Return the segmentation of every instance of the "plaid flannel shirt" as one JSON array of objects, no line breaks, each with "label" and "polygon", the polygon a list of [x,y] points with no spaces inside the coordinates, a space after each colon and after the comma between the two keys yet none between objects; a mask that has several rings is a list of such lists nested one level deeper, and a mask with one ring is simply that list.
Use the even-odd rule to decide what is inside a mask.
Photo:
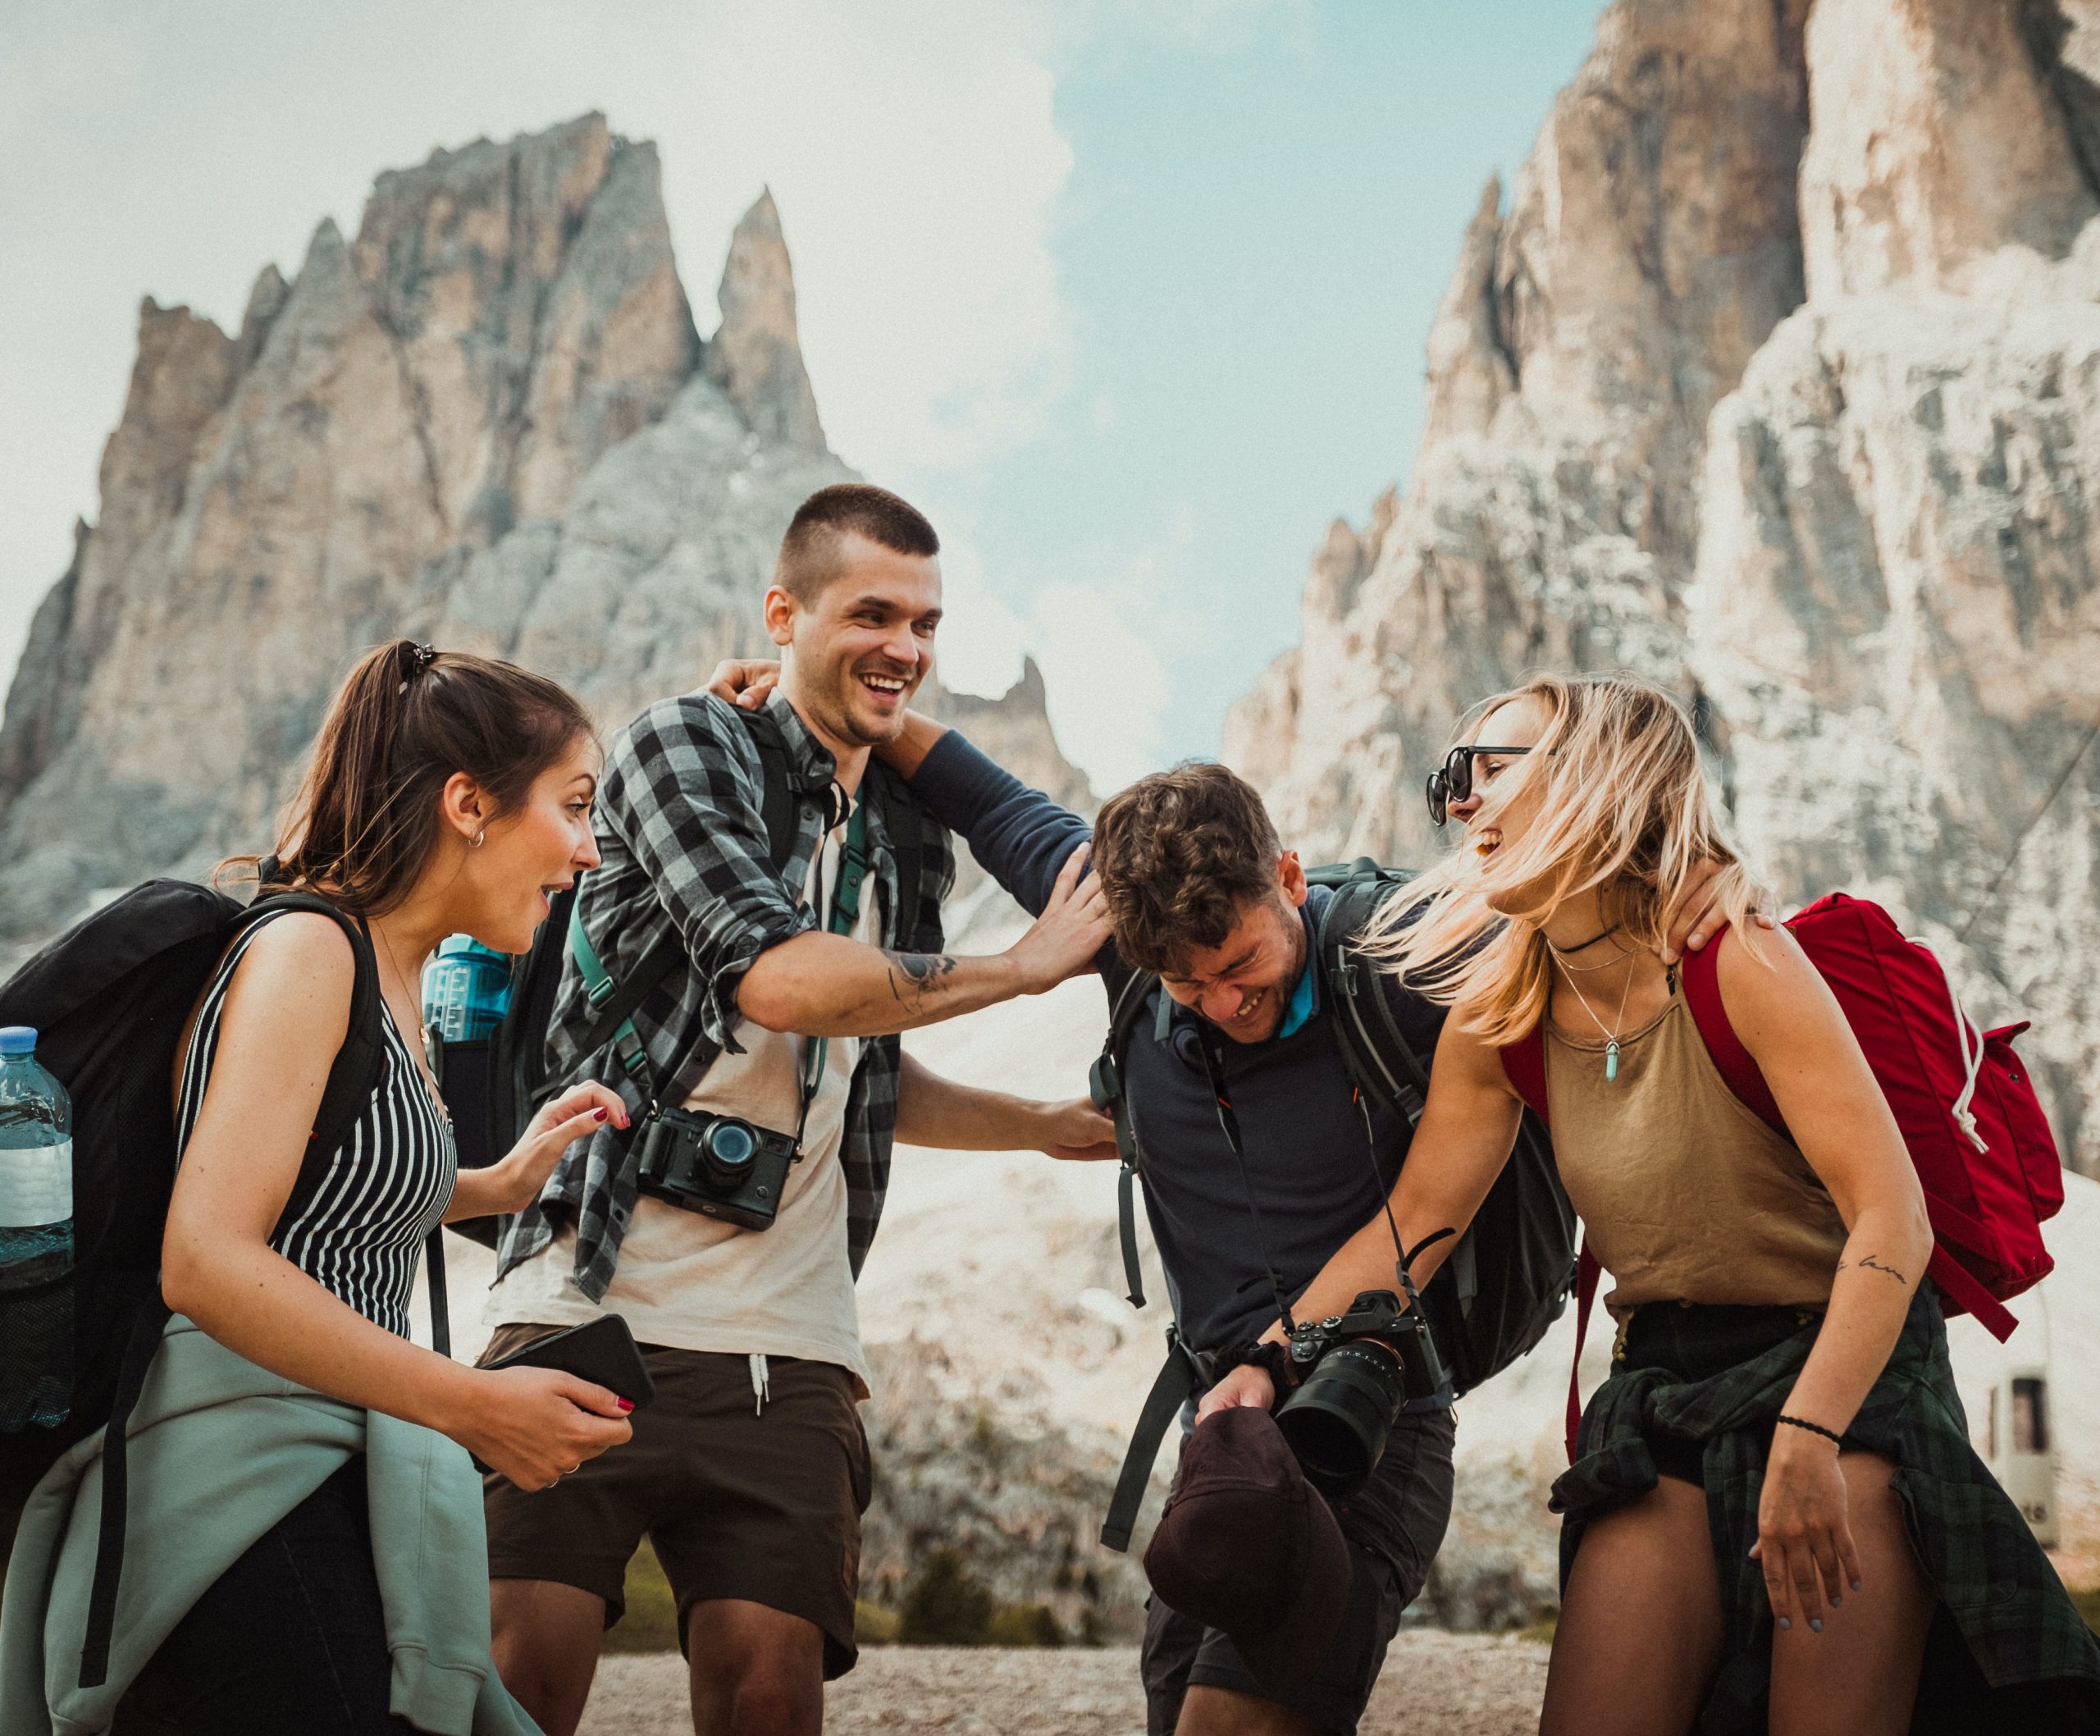
[{"label": "plaid flannel shirt", "polygon": [[[795,847],[783,873],[774,870],[762,811],[761,769],[748,725],[723,701],[684,695],[656,702],[623,729],[612,746],[594,811],[601,866],[584,876],[578,894],[584,928],[609,973],[619,980],[673,927],[682,939],[690,966],[648,994],[632,1016],[669,1106],[683,1103],[719,1052],[742,1052],[734,1038],[741,982],[760,953],[818,925],[800,896],[822,835],[836,763],[781,697],[769,706],[786,740],[798,793]],[[610,1281],[637,1195],[632,1131],[608,1127],[569,1148],[536,1200],[510,1222],[499,1249],[499,1276],[547,1247],[564,1222],[578,1227],[573,1281],[596,1302]],[[894,1035],[865,1041],[849,1094],[840,1153],[848,1185],[848,1255],[856,1277],[879,1224],[888,1179],[896,1116],[900,1043]],[[897,862],[878,805],[870,804],[868,839],[883,947],[921,953],[943,948],[940,906],[955,878],[949,835],[930,823],[924,828],[917,910],[900,913]],[[549,1077],[605,1080],[637,1112],[642,1097],[607,1046],[586,1055],[577,1046],[594,1017],[573,957],[565,961],[548,1039]]]},{"label": "plaid flannel shirt", "polygon": [[[1938,1294],[1929,1281],[1918,1286],[1894,1351],[1844,1435],[1847,1445],[1891,1459],[1918,1561],[1977,1666],[1935,1683],[1929,1659],[1927,1679],[1955,1729],[2089,1729],[2100,1716],[2100,1649],[2024,1518],[1973,1450],[1954,1383]],[[1585,1407],[1576,1462],[1554,1484],[1551,1507],[1564,1516],[1560,1572],[1564,1592],[1586,1524],[1652,1490],[1659,1475],[1648,1441],[1658,1433],[1702,1444],[1704,1481],[1723,1606],[1725,1658],[1697,1725],[1701,1736],[1760,1736],[1766,1729],[1774,1623],[1760,1564],[1747,1555],[1756,1537],[1768,1440],[1821,1327],[1817,1317],[1766,1352],[1703,1379],[1682,1379],[1664,1367],[1618,1368]],[[2034,1724],[2007,1714],[2046,1706],[2052,1711]]]}]

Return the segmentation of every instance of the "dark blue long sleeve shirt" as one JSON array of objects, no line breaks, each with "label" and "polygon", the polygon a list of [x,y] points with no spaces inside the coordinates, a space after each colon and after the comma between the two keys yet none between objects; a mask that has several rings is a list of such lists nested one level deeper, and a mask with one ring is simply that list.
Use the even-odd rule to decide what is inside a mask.
[{"label": "dark blue long sleeve shirt", "polygon": [[[1396,1176],[1410,1131],[1403,1118],[1374,1108],[1367,1137],[1315,971],[1313,1013],[1294,1034],[1255,1044],[1225,1044],[1226,1082],[1240,1126],[1246,1163],[1244,1178],[1222,1131],[1197,1041],[1198,1016],[1171,1003],[1164,1037],[1160,1035],[1157,988],[1136,1021],[1123,1070],[1127,1100],[1146,1160],[1141,1176],[1147,1212],[1184,1336],[1199,1350],[1231,1347],[1254,1337],[1277,1316],[1259,1245],[1264,1240],[1285,1295],[1294,1300],[1341,1245],[1376,1213]],[[932,816],[964,838],[979,864],[1032,914],[1040,913],[1072,848],[1091,834],[1087,823],[1000,768],[953,730],[939,739],[911,783],[913,795]],[[1432,1050],[1441,1013],[1404,990],[1390,998],[1418,1053]],[[1099,961],[1112,1003],[1132,973],[1110,946]],[[1313,887],[1303,914],[1310,930],[1331,893]],[[1261,1236],[1249,1208],[1249,1192],[1260,1206]]]}]

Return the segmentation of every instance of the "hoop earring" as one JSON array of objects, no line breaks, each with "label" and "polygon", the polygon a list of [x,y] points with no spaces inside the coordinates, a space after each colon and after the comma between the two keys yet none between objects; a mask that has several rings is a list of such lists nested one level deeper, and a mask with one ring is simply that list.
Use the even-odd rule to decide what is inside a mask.
[{"label": "hoop earring", "polygon": [[478,848],[484,843],[486,837],[486,830],[477,831],[470,842],[469,848]]}]

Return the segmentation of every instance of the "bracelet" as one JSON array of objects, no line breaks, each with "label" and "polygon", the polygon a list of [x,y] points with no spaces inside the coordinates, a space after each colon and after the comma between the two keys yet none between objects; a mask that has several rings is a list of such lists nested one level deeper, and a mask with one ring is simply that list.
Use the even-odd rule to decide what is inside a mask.
[{"label": "bracelet", "polygon": [[1782,1413],[1776,1420],[1779,1423],[1792,1426],[1823,1437],[1842,1447],[1842,1435],[1812,1422]]}]

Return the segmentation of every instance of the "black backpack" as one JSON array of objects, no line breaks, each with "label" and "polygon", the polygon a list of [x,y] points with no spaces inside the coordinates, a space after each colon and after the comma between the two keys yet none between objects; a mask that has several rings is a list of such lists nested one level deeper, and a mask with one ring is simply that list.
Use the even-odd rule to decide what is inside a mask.
[{"label": "black backpack", "polygon": [[[372,944],[358,924],[319,897],[276,893],[246,907],[208,885],[161,879],[137,886],[47,945],[0,987],[0,1022],[36,1027],[38,1062],[65,1085],[73,1102],[74,1269],[67,1280],[72,1332],[70,1412],[62,1423],[0,1435],[0,1503],[19,1506],[46,1471],[70,1448],[106,1423],[100,1546],[80,1681],[92,1686],[103,1679],[126,1512],[125,1428],[170,1317],[159,1291],[160,1249],[178,1157],[172,1090],[179,1040],[195,1005],[234,938],[262,916],[296,908],[328,915],[344,927],[357,958],[349,1030],[330,1072],[306,1156],[280,1222],[304,1209],[375,1085],[381,1060],[381,999]],[[15,1363],[34,1335],[13,1330],[5,1317],[11,1309],[50,1305],[49,1292],[0,1301],[0,1380],[33,1374]],[[441,1286],[432,1295],[433,1318],[442,1317]]]},{"label": "black backpack", "polygon": [[[1534,1347],[1564,1310],[1575,1281],[1576,1217],[1561,1183],[1545,1126],[1527,1109],[1513,1151],[1468,1230],[1426,1290],[1423,1302],[1456,1396],[1477,1387]],[[1334,891],[1314,933],[1314,964],[1332,1014],[1332,1027],[1349,1077],[1360,1093],[1416,1125],[1424,1108],[1432,1054],[1417,1054],[1395,1017],[1372,966],[1358,954],[1357,943],[1381,904],[1415,875],[1362,859],[1309,870],[1308,882]],[[1137,972],[1119,992],[1092,1081],[1094,1103],[1112,1116],[1122,1162],[1118,1180],[1119,1233],[1130,1301],[1144,1305],[1134,1222],[1134,1186],[1145,1162],[1121,1087],[1124,1062],[1138,1019],[1159,981],[1154,974]],[[1169,1354],[1132,1440],[1102,1538],[1109,1548],[1125,1549],[1161,1438],[1182,1401],[1213,1373],[1206,1358],[1168,1329]]]},{"label": "black backpack", "polygon": [[[573,889],[556,897],[530,951],[514,958],[511,995],[504,1016],[491,1037],[436,1044],[436,1069],[451,1119],[461,1167],[477,1168],[498,1161],[512,1149],[539,1108],[571,1081],[550,1076],[546,1051],[568,943],[569,918],[577,893]],[[737,710],[751,733],[760,765],[762,815],[773,867],[783,875],[796,843],[797,803],[824,795],[829,784],[810,789],[793,770],[786,739],[769,711]],[[863,779],[863,794],[881,816],[897,861],[902,911],[915,914],[920,891],[926,820],[897,774],[872,761]],[[588,1057],[600,1051],[645,998],[687,964],[683,943],[673,930],[666,934],[616,985],[577,1044],[577,1053]],[[504,1220],[493,1216],[457,1221],[446,1227],[489,1248],[496,1245]]]}]

